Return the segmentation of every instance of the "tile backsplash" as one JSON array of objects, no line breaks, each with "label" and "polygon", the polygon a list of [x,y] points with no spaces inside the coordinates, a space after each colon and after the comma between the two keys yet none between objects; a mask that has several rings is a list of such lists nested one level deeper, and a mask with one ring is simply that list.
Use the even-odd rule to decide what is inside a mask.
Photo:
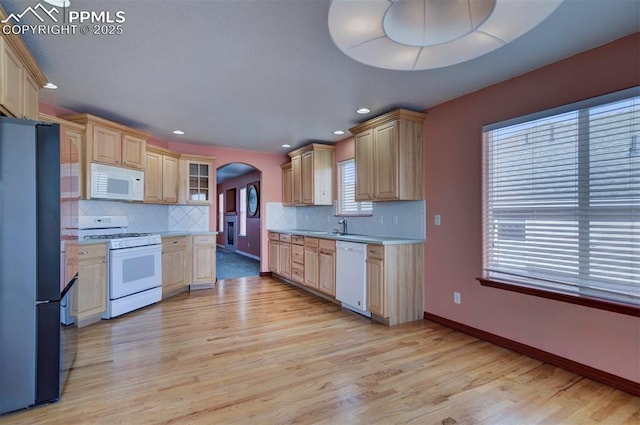
[{"label": "tile backsplash", "polygon": [[128,232],[155,232],[178,231],[209,231],[209,207],[205,206],[165,205],[159,205],[135,203],[112,201],[82,200],[79,203],[79,215],[126,215],[129,220]]},{"label": "tile backsplash", "polygon": [[[397,201],[395,202],[374,202],[373,207],[373,215],[366,217],[346,217],[348,224],[349,233],[377,236],[416,238],[426,239],[426,201]],[[291,229],[325,231],[331,231],[342,228],[338,223],[341,217],[335,217],[335,206],[286,207],[279,203],[267,203],[267,229]]]}]

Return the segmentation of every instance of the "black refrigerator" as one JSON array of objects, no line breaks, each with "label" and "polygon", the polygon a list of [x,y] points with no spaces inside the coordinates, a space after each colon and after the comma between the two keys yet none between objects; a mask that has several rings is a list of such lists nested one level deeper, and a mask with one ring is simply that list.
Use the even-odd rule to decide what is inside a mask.
[{"label": "black refrigerator", "polygon": [[61,261],[61,224],[64,220],[61,216],[61,186],[60,125],[4,117],[0,117],[0,414],[58,400],[67,373],[75,356],[76,337],[74,324],[65,325],[61,323],[61,301],[72,293],[78,275],[68,276],[61,272],[65,265]]}]

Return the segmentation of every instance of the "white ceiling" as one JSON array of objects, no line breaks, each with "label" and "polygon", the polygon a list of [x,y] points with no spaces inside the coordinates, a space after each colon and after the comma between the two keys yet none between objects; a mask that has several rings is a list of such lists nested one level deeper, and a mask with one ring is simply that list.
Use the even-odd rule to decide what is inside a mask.
[{"label": "white ceiling", "polygon": [[[461,64],[439,69],[413,72],[377,69],[357,62],[344,55],[332,42],[327,24],[330,0],[128,0],[72,0],[71,10],[125,12],[122,35],[27,35],[23,37],[49,79],[60,87],[57,91],[42,90],[41,100],[79,112],[88,112],[147,131],[159,139],[283,153],[309,141],[336,141],[347,136],[333,136],[332,130],[345,130],[362,121],[400,106],[421,110],[595,47],[640,30],[640,0],[567,0],[544,22],[512,43],[487,55]],[[9,13],[22,11],[37,0],[1,0],[0,4]],[[353,111],[360,106],[368,106],[373,112],[367,116],[359,116]],[[185,136],[174,136],[171,131],[178,128],[186,132]],[[291,149],[281,148],[282,143],[292,144]]]}]

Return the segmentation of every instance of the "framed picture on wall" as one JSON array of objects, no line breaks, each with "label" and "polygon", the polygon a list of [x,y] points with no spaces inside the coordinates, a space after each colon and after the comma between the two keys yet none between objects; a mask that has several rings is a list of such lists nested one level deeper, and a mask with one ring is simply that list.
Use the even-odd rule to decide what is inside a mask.
[{"label": "framed picture on wall", "polygon": [[254,182],[247,185],[247,217],[259,217],[259,182]]}]

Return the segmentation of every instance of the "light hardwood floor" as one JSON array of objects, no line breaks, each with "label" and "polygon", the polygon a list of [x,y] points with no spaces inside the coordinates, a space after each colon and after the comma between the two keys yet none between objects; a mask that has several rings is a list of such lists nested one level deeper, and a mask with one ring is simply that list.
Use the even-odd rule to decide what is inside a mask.
[{"label": "light hardwood floor", "polygon": [[63,397],[58,403],[0,417],[1,424],[371,424],[630,424],[640,424],[640,399],[636,397],[424,320],[388,328],[274,279],[254,277],[223,281],[213,289],[181,294],[156,305],[81,330],[78,355]]}]

